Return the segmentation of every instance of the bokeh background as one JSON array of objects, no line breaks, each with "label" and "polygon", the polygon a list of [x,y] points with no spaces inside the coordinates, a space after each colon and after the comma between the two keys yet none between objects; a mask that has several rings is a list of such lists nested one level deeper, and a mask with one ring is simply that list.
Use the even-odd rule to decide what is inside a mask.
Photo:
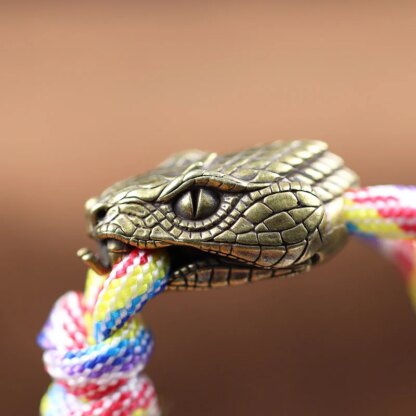
[{"label": "bokeh background", "polygon": [[[189,148],[228,152],[276,139],[319,138],[328,142],[361,175],[363,184],[415,183],[416,117],[416,7],[414,2],[395,1],[309,2],[132,2],[0,2],[0,174],[1,180],[0,415],[36,415],[39,400],[48,383],[35,339],[55,299],[67,290],[83,288],[86,267],[74,256],[77,248],[90,243],[85,236],[83,202],[117,180],[150,169],[173,152]],[[211,292],[163,294],[145,307],[146,318],[156,337],[156,349],[147,372],[152,375],[167,415],[411,415],[416,413],[416,320],[404,288],[393,267],[359,241],[351,241],[345,250],[330,262],[298,278]]]}]

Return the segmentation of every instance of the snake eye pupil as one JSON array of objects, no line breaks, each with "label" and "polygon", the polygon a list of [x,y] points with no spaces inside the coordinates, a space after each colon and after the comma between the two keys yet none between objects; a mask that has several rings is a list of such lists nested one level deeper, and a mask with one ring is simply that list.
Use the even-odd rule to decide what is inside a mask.
[{"label": "snake eye pupil", "polygon": [[215,191],[204,188],[196,188],[188,191],[179,196],[173,205],[174,210],[177,215],[190,220],[202,220],[212,215],[219,208],[220,200],[219,196]]}]

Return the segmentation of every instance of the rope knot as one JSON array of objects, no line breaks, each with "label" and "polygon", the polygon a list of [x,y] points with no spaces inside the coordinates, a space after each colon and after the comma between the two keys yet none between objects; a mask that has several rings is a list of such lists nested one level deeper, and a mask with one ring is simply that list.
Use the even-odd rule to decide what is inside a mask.
[{"label": "rope knot", "polygon": [[54,380],[43,399],[41,405],[41,412],[43,416],[62,415],[80,416],[99,415],[129,415],[136,411],[141,411],[140,415],[159,415],[155,390],[152,383],[142,372],[148,361],[153,348],[153,341],[150,331],[146,329],[139,314],[146,302],[163,290],[166,285],[168,269],[168,260],[164,252],[158,251],[147,252],[135,249],[119,263],[115,265],[108,276],[99,276],[91,270],[88,271],[86,287],[84,293],[68,292],[56,301],[48,320],[38,338],[38,343],[44,351],[43,360],[47,371]]}]

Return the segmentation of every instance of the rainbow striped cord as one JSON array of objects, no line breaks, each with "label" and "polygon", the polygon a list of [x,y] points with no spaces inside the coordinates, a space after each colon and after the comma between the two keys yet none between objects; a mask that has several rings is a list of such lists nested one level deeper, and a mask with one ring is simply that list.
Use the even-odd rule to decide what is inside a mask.
[{"label": "rainbow striped cord", "polygon": [[147,301],[162,291],[166,285],[169,263],[165,252],[157,251],[147,252],[136,249],[114,267],[108,276],[99,276],[89,269],[85,293],[68,292],[57,301],[38,339],[38,343],[44,350],[43,359],[47,371],[54,380],[41,402],[41,415],[46,416],[87,416],[91,415],[148,416],[160,414],[157,403],[155,390],[150,380],[141,374],[151,354],[153,345],[151,334],[144,326],[139,313]]},{"label": "rainbow striped cord", "polygon": [[397,265],[403,276],[415,309],[416,307],[416,186],[384,185],[386,186],[374,186],[351,190],[345,194],[344,215],[347,227],[350,233],[370,240],[383,254]]},{"label": "rainbow striped cord", "polygon": [[374,186],[351,190],[346,192],[344,200],[344,217],[350,233],[365,236],[393,239],[412,239],[416,238],[416,186],[403,186],[385,185],[383,186]]}]

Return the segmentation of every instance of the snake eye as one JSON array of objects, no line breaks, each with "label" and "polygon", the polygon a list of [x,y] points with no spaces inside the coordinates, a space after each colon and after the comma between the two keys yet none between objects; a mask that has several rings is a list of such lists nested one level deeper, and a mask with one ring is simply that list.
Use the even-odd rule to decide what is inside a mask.
[{"label": "snake eye", "polygon": [[220,200],[219,196],[214,190],[203,188],[194,188],[180,195],[176,200],[173,205],[174,210],[177,215],[189,220],[200,220],[208,217],[215,213],[219,206]]}]

